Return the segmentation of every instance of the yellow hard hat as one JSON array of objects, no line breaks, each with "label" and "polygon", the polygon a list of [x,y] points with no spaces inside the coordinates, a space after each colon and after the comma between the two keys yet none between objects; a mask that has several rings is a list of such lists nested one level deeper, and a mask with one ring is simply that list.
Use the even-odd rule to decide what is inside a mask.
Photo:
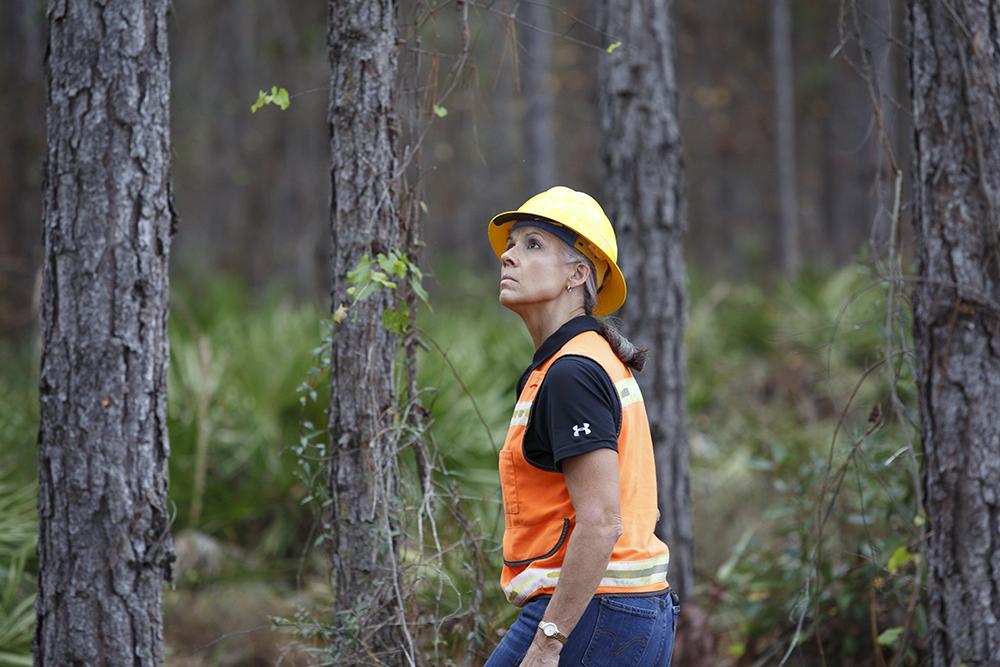
[{"label": "yellow hard hat", "polygon": [[618,309],[626,299],[627,287],[624,277],[616,262],[618,254],[616,238],[612,225],[598,202],[587,194],[564,186],[556,186],[530,198],[516,210],[501,213],[493,217],[488,226],[488,237],[492,248],[498,257],[505,253],[511,224],[518,221],[538,219],[559,224],[575,232],[578,236],[574,246],[593,262],[596,270],[597,297],[593,315],[607,315]]}]

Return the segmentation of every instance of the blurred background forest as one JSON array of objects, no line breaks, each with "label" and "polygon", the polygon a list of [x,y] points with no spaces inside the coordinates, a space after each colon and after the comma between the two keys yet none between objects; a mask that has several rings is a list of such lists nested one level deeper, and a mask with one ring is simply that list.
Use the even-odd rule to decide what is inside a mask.
[{"label": "blurred background forest", "polygon": [[[676,0],[673,5],[686,204],[689,317],[686,339],[696,594],[686,603],[680,665],[760,665],[780,662],[808,600],[809,619],[790,664],[917,664],[922,657],[923,614],[912,593],[918,568],[912,474],[903,452],[915,436],[909,426],[872,413],[887,410],[892,395],[885,371],[872,366],[885,357],[887,290],[883,273],[890,183],[854,31],[864,39],[878,83],[886,137],[902,166],[909,163],[907,118],[895,99],[905,95],[905,66],[898,45],[903,20],[893,1],[859,0],[856,26],[838,2],[792,2],[787,33],[776,34],[772,2]],[[305,618],[299,609],[323,600],[327,564],[316,542],[308,471],[300,448],[303,424],[324,424],[323,399],[306,400],[329,307],[329,141],[326,117],[329,80],[325,4],[268,0],[174,1],[170,19],[174,198],[180,220],[172,255],[169,376],[170,491],[179,561],[176,587],[167,593],[166,642],[172,665],[292,664],[321,632],[273,623],[272,617]],[[603,196],[595,71],[612,40],[596,31],[590,3],[469,2],[472,58],[422,144],[424,265],[433,309],[420,311],[419,325],[449,356],[428,348],[418,367],[433,419],[433,435],[478,531],[487,566],[483,583],[457,560],[442,560],[451,589],[428,596],[479,618],[450,629],[437,647],[441,663],[487,652],[514,615],[498,588],[496,441],[502,440],[517,380],[532,352],[521,323],[496,303],[496,262],[484,238],[488,218],[557,183]],[[41,1],[7,0],[0,13],[0,230],[0,664],[30,664],[34,554],[42,162],[45,152],[45,10]],[[447,4],[421,27],[424,69],[447,69],[461,42],[460,25]],[[778,154],[789,160],[802,266],[789,273],[780,242],[781,203]],[[776,131],[781,67],[792,68],[790,134]],[[249,112],[258,90],[287,87],[291,107]],[[895,389],[907,410],[916,410],[911,379],[904,373]],[[904,257],[910,257],[905,182],[900,230]],[[803,586],[816,566],[822,587],[803,597]],[[430,85],[423,71],[401,87]],[[482,598],[472,613],[469,598],[480,585]]]}]

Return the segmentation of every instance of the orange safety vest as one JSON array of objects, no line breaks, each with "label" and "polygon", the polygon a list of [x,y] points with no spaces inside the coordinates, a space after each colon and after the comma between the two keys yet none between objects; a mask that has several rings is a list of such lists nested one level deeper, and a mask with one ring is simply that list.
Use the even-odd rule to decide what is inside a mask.
[{"label": "orange safety vest", "polygon": [[618,470],[621,496],[620,505],[623,532],[614,546],[608,567],[596,590],[596,594],[622,594],[653,592],[667,589],[668,547],[653,534],[658,515],[655,469],[649,425],[640,390],[630,371],[618,358],[600,332],[586,331],[574,337],[529,375],[516,404],[506,439],[500,454],[499,467],[505,514],[501,584],[509,601],[518,606],[539,595],[553,593],[559,579],[568,541],[576,522],[576,515],[563,475],[538,468],[525,459],[523,441],[533,401],[549,368],[555,360],[566,355],[584,356],[594,360],[607,372],[618,393],[622,410],[621,430],[618,439]]}]

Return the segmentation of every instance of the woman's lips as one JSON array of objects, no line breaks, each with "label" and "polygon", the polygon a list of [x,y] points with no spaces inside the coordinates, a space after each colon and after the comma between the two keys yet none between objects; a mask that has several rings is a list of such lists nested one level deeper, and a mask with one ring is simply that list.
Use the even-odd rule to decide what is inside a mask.
[{"label": "woman's lips", "polygon": [[501,278],[500,283],[502,284],[506,281],[517,282],[517,280],[512,277],[508,275],[503,275]]}]

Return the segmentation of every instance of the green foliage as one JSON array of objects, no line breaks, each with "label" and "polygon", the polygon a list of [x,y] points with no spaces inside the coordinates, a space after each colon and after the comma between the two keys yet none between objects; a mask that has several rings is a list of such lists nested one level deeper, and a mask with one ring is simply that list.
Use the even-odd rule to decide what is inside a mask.
[{"label": "green foliage", "polygon": [[[699,605],[707,607],[727,660],[759,661],[767,651],[785,651],[800,612],[807,612],[796,655],[809,665],[818,634],[830,665],[868,662],[874,650],[897,653],[923,641],[927,626],[919,603],[908,634],[892,632],[906,626],[905,607],[924,564],[919,548],[924,516],[915,512],[906,449],[913,436],[890,409],[885,352],[885,289],[874,276],[857,267],[830,274],[810,274],[767,291],[753,285],[705,284],[694,274],[686,343]],[[175,281],[170,320],[170,494],[177,511],[173,532],[192,526],[245,548],[256,575],[287,586],[303,549],[324,532],[311,533],[314,512],[325,505],[326,416],[329,357],[337,322],[349,316],[353,303],[378,291],[411,290],[426,302],[422,274],[405,258],[388,253],[361,262],[352,273],[353,300],[327,317],[323,308],[291,305],[278,293],[254,300],[240,284],[222,279],[191,287]],[[516,613],[499,590],[501,508],[495,459],[512,409],[516,382],[533,352],[520,320],[497,304],[495,283],[442,262],[437,268],[433,311],[421,308],[413,324],[394,305],[385,326],[421,339],[417,385],[430,416],[429,437],[436,443],[434,488],[442,495],[454,488],[467,524],[482,537],[474,546],[485,563],[485,579],[477,579],[472,546],[460,541],[463,529],[452,508],[438,508],[436,534],[425,524],[422,540],[405,544],[401,561],[418,576],[417,609],[441,609],[441,633],[420,638],[445,656],[485,650]],[[33,347],[0,355],[0,447],[11,452],[9,481],[34,501],[37,371]],[[408,531],[420,517],[417,457],[409,447],[401,459]],[[907,364],[896,364],[898,393],[906,410],[914,411],[915,397]],[[31,597],[32,562],[21,563],[17,602],[2,608],[8,614]],[[818,542],[817,505],[831,508]],[[435,538],[447,547],[428,561]],[[195,523],[192,511],[200,494],[200,515]],[[872,637],[871,613],[882,635]],[[312,628],[318,642],[325,625]]]},{"label": "green foliage", "polygon": [[[774,289],[766,296],[757,286],[717,284],[695,293],[686,337],[689,367],[692,481],[695,510],[696,546],[704,591],[712,592],[712,620],[739,657],[751,661],[791,639],[789,629],[804,611],[806,621],[797,651],[808,663],[818,632],[829,664],[853,664],[872,654],[869,615],[874,613],[879,625],[901,626],[917,572],[906,564],[918,560],[900,540],[916,545],[921,515],[916,514],[908,458],[902,455],[914,435],[891,411],[885,358],[885,290],[878,280],[858,266],[830,275],[808,274]],[[897,390],[907,410],[912,411],[915,399],[907,365],[896,364]],[[908,321],[896,329],[909,332]]]},{"label": "green foliage", "polygon": [[422,284],[424,275],[417,265],[399,251],[393,249],[386,253],[378,253],[374,259],[367,255],[361,257],[355,266],[347,275],[349,286],[346,293],[352,297],[354,303],[362,301],[381,289],[396,290],[398,286],[397,281],[405,281],[422,302],[429,307],[429,297]]},{"label": "green foliage", "polygon": [[280,108],[282,111],[287,110],[290,105],[290,100],[288,91],[283,87],[272,86],[268,94],[263,90],[259,90],[258,98],[250,107],[251,112],[254,113],[265,105],[272,104]]},{"label": "green foliage", "polygon": [[5,474],[0,480],[0,665],[32,665],[31,646],[34,633],[35,617],[34,609],[36,526],[35,509],[36,491],[34,484],[22,484],[10,474]]},{"label": "green foliage", "polygon": [[34,347],[30,345],[14,345],[0,342],[0,460],[0,578],[0,667],[32,665],[31,645],[34,633],[35,582],[37,574],[36,549],[36,498],[37,458],[35,450],[38,426],[37,360]]},{"label": "green foliage", "polygon": [[[311,519],[299,504],[308,493],[295,474],[294,460],[285,449],[298,441],[300,418],[324,425],[322,410],[315,404],[303,407],[296,392],[312,363],[313,343],[322,332],[322,316],[315,308],[292,305],[275,293],[255,303],[241,285],[227,280],[218,280],[202,286],[175,286],[170,323],[169,427],[171,436],[170,495],[179,513],[172,529],[197,528],[227,542],[251,548],[255,560],[266,562],[272,571],[298,556]],[[318,384],[311,389],[317,397],[328,395],[326,385]],[[202,488],[196,483],[200,476],[205,480]],[[202,507],[196,517],[192,509]]]}]

